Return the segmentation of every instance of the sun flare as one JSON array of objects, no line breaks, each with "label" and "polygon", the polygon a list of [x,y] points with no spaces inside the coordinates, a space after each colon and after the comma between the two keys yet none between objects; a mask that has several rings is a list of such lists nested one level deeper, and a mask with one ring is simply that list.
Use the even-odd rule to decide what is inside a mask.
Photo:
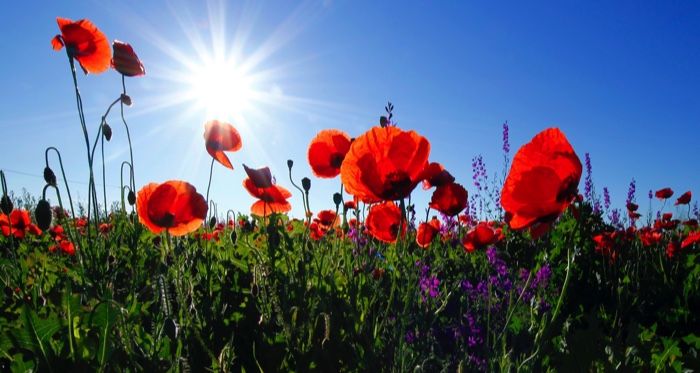
[{"label": "sun flare", "polygon": [[204,63],[193,71],[190,79],[191,93],[197,105],[204,109],[208,117],[225,119],[240,115],[250,108],[253,97],[252,79],[232,60],[209,61]]}]

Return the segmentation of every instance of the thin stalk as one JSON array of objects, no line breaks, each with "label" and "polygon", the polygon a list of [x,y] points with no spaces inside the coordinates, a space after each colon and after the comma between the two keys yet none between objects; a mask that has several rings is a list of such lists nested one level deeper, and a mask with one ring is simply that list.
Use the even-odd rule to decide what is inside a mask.
[{"label": "thin stalk", "polygon": [[[75,218],[75,214],[71,195],[70,190],[67,179],[65,173],[61,155],[57,148],[53,147],[48,147],[45,151],[45,159],[46,167],[49,167],[48,156],[49,151],[52,150],[55,152],[58,158],[61,172],[68,196],[70,206],[71,210],[71,215],[74,220]],[[60,207],[63,209],[63,206]]]},{"label": "thin stalk", "polygon": [[[129,147],[129,151],[131,168],[131,183],[132,181],[131,190],[135,190],[134,165],[133,153],[131,140],[130,135],[129,127],[125,119],[124,114],[124,103],[120,96],[120,110],[121,118],[126,130],[127,138]],[[122,73],[122,89],[123,87],[122,95],[126,95],[125,77]]]},{"label": "thin stalk", "polygon": [[210,167],[209,179],[207,188],[206,197],[206,201],[208,205],[209,203],[209,195],[212,178],[215,159],[213,156],[212,159]]}]

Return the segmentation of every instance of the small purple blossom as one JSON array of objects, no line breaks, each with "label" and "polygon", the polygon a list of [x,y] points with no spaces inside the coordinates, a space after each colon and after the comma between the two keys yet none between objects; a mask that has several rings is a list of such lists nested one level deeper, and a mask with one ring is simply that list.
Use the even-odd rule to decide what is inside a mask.
[{"label": "small purple blossom", "polygon": [[430,275],[430,266],[421,262],[422,261],[416,261],[415,265],[419,268],[420,274],[419,284],[421,291],[421,297],[422,301],[427,300],[426,295],[431,298],[435,298],[439,296],[439,290],[440,280],[434,275]]},{"label": "small purple blossom", "polygon": [[629,185],[627,197],[626,204],[634,202],[635,198],[636,188],[636,183],[635,179],[632,179]]},{"label": "small purple blossom", "polygon": [[585,165],[586,173],[584,191],[584,196],[586,200],[590,201],[592,196],[593,181],[592,180],[592,168],[590,154],[585,152]]},{"label": "small purple blossom", "polygon": [[502,148],[504,152],[506,157],[507,157],[510,151],[509,136],[509,128],[508,121],[503,122],[503,146]]},{"label": "small purple blossom", "polygon": [[549,264],[544,264],[537,272],[533,283],[533,287],[537,287],[546,288],[552,275],[552,271]]},{"label": "small purple blossom", "polygon": [[611,201],[609,191],[607,187],[604,187],[603,189],[604,205],[605,211],[608,211],[611,205]]}]

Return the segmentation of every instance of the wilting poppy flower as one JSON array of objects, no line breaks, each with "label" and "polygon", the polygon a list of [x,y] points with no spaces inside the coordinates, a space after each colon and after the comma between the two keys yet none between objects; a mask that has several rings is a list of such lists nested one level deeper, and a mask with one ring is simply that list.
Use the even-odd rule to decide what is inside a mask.
[{"label": "wilting poppy flower", "polygon": [[480,222],[466,234],[462,241],[462,244],[466,252],[473,252],[474,250],[483,248],[489,245],[495,244],[504,237],[500,228],[495,228],[487,222]]},{"label": "wilting poppy flower", "polygon": [[0,230],[5,237],[10,236],[11,235],[19,239],[23,239],[28,232],[34,235],[40,235],[42,232],[36,225],[32,224],[29,212],[25,210],[17,209],[11,212],[8,219],[8,216],[4,214],[0,214]]},{"label": "wilting poppy flower", "polygon": [[139,221],[156,234],[165,230],[175,236],[181,236],[194,231],[200,227],[206,217],[208,206],[203,196],[196,191],[195,187],[185,181],[170,180],[161,184],[151,183],[144,186],[138,193],[137,210]]},{"label": "wilting poppy flower", "polygon": [[59,50],[66,46],[69,55],[77,60],[85,73],[101,73],[108,69],[110,65],[111,55],[111,49],[107,38],[93,23],[86,19],[79,20],[74,22],[69,19],[58,17],[57,22],[62,34],[54,36],[51,42],[54,50]]},{"label": "wilting poppy flower", "polygon": [[414,131],[404,131],[397,127],[374,127],[357,138],[351,145],[341,167],[341,179],[347,191],[364,202],[368,203],[401,199],[407,197],[421,180],[421,175],[427,164],[430,150],[430,143],[425,138]]},{"label": "wilting poppy flower", "polygon": [[234,169],[230,161],[224,151],[229,151],[234,152],[240,150],[242,145],[240,134],[231,124],[216,120],[212,120],[205,123],[205,130],[204,137],[207,152],[220,163],[230,169]]},{"label": "wilting poppy flower", "polygon": [[311,142],[308,148],[308,161],[315,176],[323,178],[332,178],[340,174],[340,169],[346,155],[350,148],[351,140],[349,136],[344,132],[334,129],[328,129],[319,132]]},{"label": "wilting poppy flower", "polygon": [[687,191],[680,196],[675,203],[675,205],[686,205],[690,203],[692,196],[692,195],[691,191]]},{"label": "wilting poppy flower", "polygon": [[249,177],[244,180],[243,184],[246,190],[254,197],[260,199],[251,206],[252,214],[264,217],[272,213],[285,213],[291,210],[291,204],[286,200],[291,197],[291,193],[286,189],[280,186],[273,184],[270,170],[266,167],[259,169],[252,169],[244,165],[244,168]]},{"label": "wilting poppy flower", "polygon": [[429,206],[434,209],[441,212],[446,215],[451,216],[455,216],[465,209],[467,205],[468,194],[466,190],[462,185],[455,183],[451,183],[437,187],[433,193]]},{"label": "wilting poppy flower", "polygon": [[512,229],[520,229],[531,227],[531,232],[539,234],[544,233],[548,227],[569,205],[577,195],[577,190],[582,172],[582,164],[564,134],[557,128],[549,128],[539,133],[531,141],[520,148],[515,156],[501,193],[501,204],[506,212],[506,220]]},{"label": "wilting poppy flower", "polygon": [[428,248],[436,235],[439,232],[441,225],[440,221],[434,217],[428,222],[424,222],[420,224],[417,230],[416,235],[416,242],[420,248]]},{"label": "wilting poppy flower", "polygon": [[142,63],[134,51],[131,45],[127,43],[116,40],[112,43],[113,51],[113,56],[111,62],[111,66],[117,71],[125,76],[136,77],[145,75],[145,69]]},{"label": "wilting poppy flower", "polygon": [[437,187],[448,184],[453,183],[455,179],[441,164],[436,162],[432,162],[427,165],[423,171],[421,176],[424,191],[433,187]]},{"label": "wilting poppy flower", "polygon": [[655,194],[656,198],[661,199],[666,199],[670,198],[673,194],[673,190],[672,189],[667,187],[656,191]]},{"label": "wilting poppy flower", "polygon": [[694,244],[699,243],[700,243],[700,231],[696,231],[691,233],[683,240],[681,244],[681,248],[685,248]]},{"label": "wilting poppy flower", "polygon": [[403,217],[400,209],[394,202],[389,201],[372,206],[370,210],[365,223],[370,235],[383,242],[392,243],[396,242],[399,232],[399,228],[401,228],[401,236],[405,235],[407,227],[407,223]]}]

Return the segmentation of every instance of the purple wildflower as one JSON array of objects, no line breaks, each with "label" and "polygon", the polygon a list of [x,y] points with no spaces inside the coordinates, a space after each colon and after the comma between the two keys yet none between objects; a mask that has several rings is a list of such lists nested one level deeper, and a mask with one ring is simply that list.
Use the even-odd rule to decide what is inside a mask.
[{"label": "purple wildflower", "polygon": [[592,196],[593,181],[592,180],[592,168],[590,154],[585,152],[585,162],[586,174],[584,190],[584,196],[586,200],[590,201]]},{"label": "purple wildflower", "polygon": [[549,264],[544,264],[537,272],[533,283],[533,287],[537,287],[546,288],[551,277],[552,271]]},{"label": "purple wildflower", "polygon": [[626,203],[627,204],[634,202],[635,198],[636,188],[636,183],[635,179],[632,179],[629,185],[628,193]]},{"label": "purple wildflower", "polygon": [[414,264],[420,269],[420,275],[419,284],[421,291],[421,297],[422,301],[426,301],[426,295],[432,298],[436,298],[439,294],[439,290],[440,280],[434,275],[430,275],[430,265],[424,264],[419,260]]},{"label": "purple wildflower", "polygon": [[503,122],[503,146],[502,148],[504,152],[507,158],[510,151],[509,134],[509,128],[508,121]]},{"label": "purple wildflower", "polygon": [[611,203],[611,201],[609,191],[607,187],[605,187],[603,188],[604,206],[605,210],[608,211],[610,207]]}]

